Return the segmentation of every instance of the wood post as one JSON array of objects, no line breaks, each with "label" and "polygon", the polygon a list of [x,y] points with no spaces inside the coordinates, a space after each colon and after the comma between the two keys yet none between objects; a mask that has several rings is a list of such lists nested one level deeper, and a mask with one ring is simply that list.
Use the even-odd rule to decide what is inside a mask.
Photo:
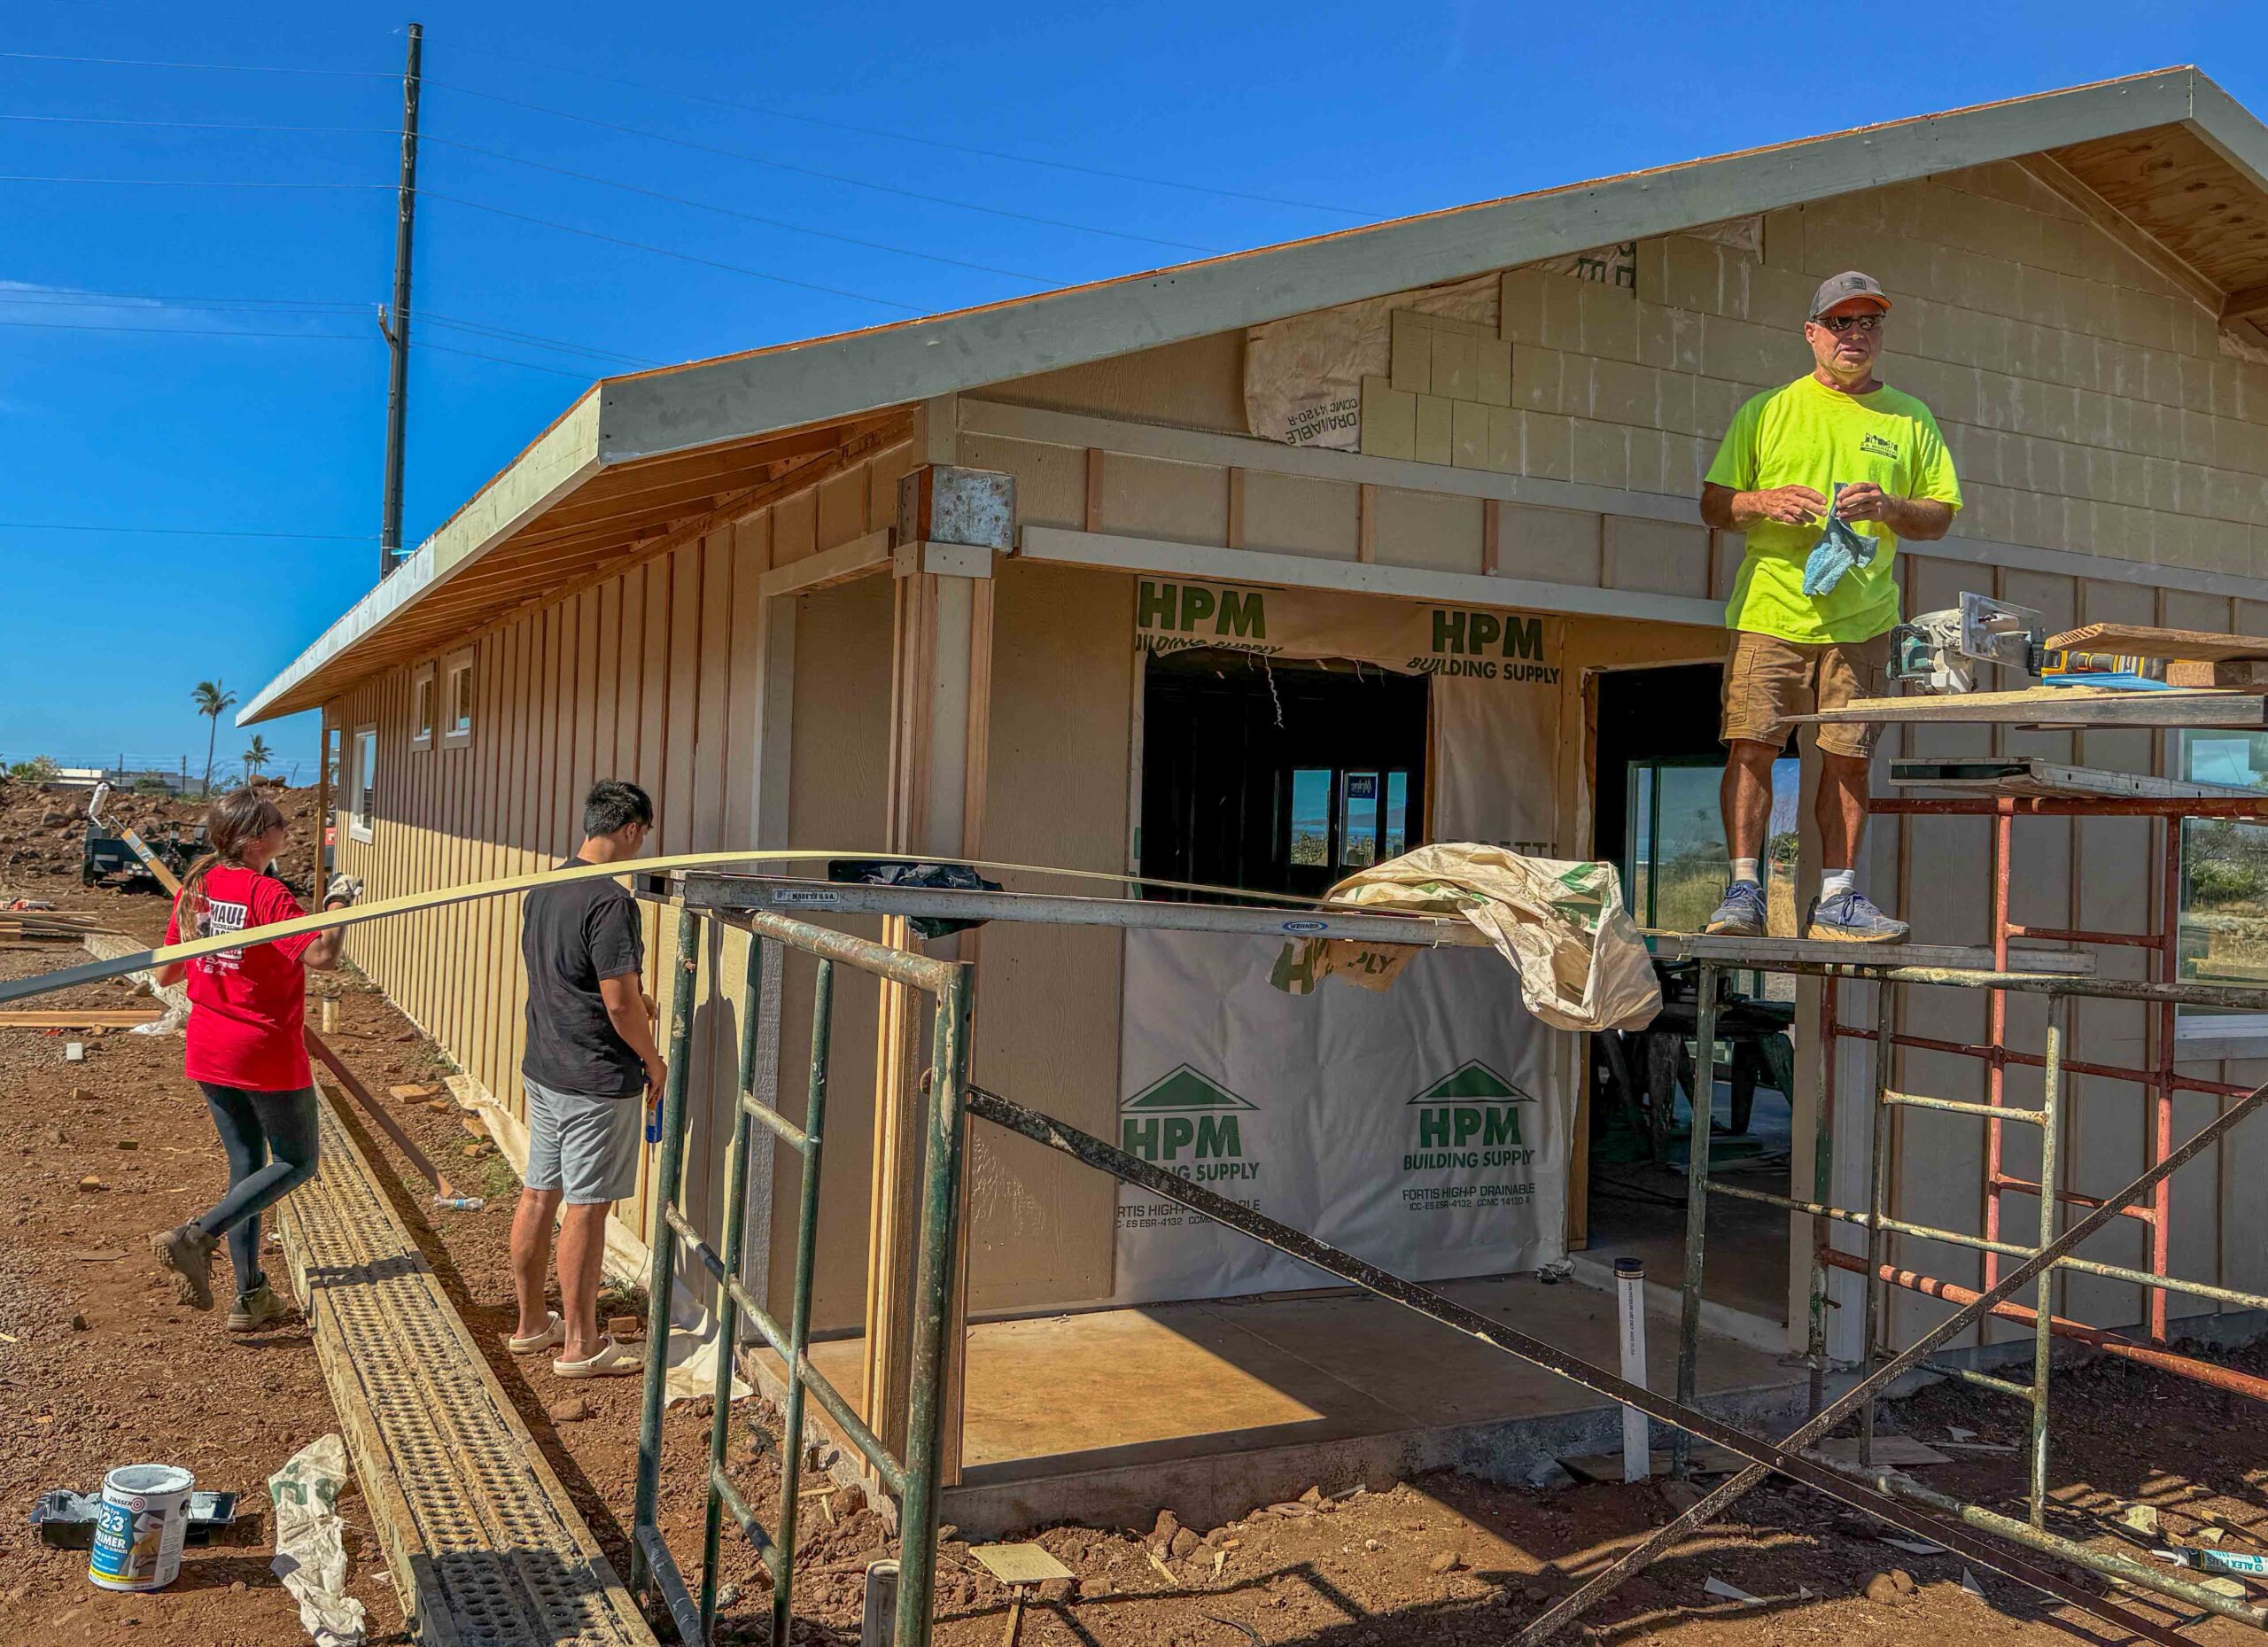
[{"label": "wood post", "polygon": [[[980,850],[989,725],[993,588],[991,578],[951,576],[915,571],[896,578],[886,850],[950,858],[973,856]],[[881,1004],[866,1307],[863,1408],[879,1439],[901,1457],[905,1443],[911,1351],[909,1313],[918,1232],[917,1212],[926,1100],[918,1085],[928,1044],[928,1002],[916,991],[884,983]],[[945,1394],[944,1482],[959,1480],[959,1371],[966,1310],[966,1286],[956,1285],[948,1341],[949,1387]],[[952,463],[955,453],[954,400],[948,396],[924,404],[915,426],[918,463]],[[973,961],[973,936],[930,942],[928,953]],[[882,941],[895,947],[915,947],[905,920],[887,918]]]}]

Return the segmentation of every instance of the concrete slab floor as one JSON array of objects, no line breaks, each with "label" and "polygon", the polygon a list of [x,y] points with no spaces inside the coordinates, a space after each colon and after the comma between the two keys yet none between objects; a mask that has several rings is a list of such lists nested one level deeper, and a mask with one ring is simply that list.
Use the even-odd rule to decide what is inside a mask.
[{"label": "concrete slab floor", "polygon": [[[970,1473],[1025,1475],[1122,1463],[1247,1450],[1588,1412],[1605,1404],[1578,1386],[1369,1294],[1324,1293],[1159,1305],[973,1325],[968,1333],[963,1463]],[[1613,1298],[1591,1289],[1525,1275],[1443,1283],[1439,1289],[1459,1302],[1610,1369],[1619,1360]],[[1700,1373],[1703,1394],[1788,1384],[1795,1376],[1774,1356],[1713,1334],[1705,1336]],[[845,1392],[857,1390],[863,1340],[844,1339],[813,1346],[813,1363]],[[1671,1387],[1676,1355],[1674,1332],[1656,1323],[1648,1345],[1651,1384]]]}]

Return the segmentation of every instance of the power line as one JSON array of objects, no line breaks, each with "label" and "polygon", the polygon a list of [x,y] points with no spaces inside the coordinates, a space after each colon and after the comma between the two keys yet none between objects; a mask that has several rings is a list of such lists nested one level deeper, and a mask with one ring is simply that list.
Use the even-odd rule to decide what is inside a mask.
[{"label": "power line", "polygon": [[[634,240],[420,188],[416,191],[418,196],[539,226],[820,293],[840,297],[917,315],[926,312],[918,307],[847,289],[799,279],[645,242]],[[394,190],[394,185],[371,183],[293,183],[257,181],[43,176],[0,174],[0,183],[183,187],[236,187],[288,190]]]},{"label": "power line", "polygon": [[232,64],[124,58],[0,50],[0,58],[88,65],[200,71],[293,74],[330,77],[374,78],[392,81],[399,77],[390,71],[361,70],[284,66]]},{"label": "power line", "polygon": [[601,241],[828,295],[842,297],[913,314],[924,312],[917,307],[845,289],[805,281],[644,242],[637,241],[420,188],[419,198],[436,200]]},{"label": "power line", "polygon": [[366,340],[358,335],[328,332],[263,331],[201,328],[124,325],[85,322],[44,322],[0,319],[0,324],[21,329],[148,334],[183,337],[264,338],[315,341],[361,342]]},{"label": "power line", "polygon": [[13,287],[0,282],[0,304],[27,303],[50,307],[117,307],[136,303],[167,307],[225,310],[246,308],[363,313],[370,305],[362,299],[268,299],[247,297],[217,298],[141,292],[112,292],[74,288]]},{"label": "power line", "polygon": [[785,110],[634,81],[586,69],[554,65],[456,41],[441,42],[445,50],[458,50],[558,73],[580,75],[607,83],[833,130],[877,137],[1022,165],[1185,191],[1376,221],[1377,214],[1336,206],[1113,170],[1079,163],[1042,159],[908,133],[810,116]]},{"label": "power line", "polygon": [[586,384],[593,380],[588,372],[576,372],[506,357],[497,356],[470,350],[420,340],[417,346],[420,351],[431,351],[519,367],[524,369],[566,377]]},{"label": "power line", "polygon": [[[668,94],[828,128],[848,131],[1016,163],[1157,186],[1360,218],[1375,218],[1375,214],[1340,206],[1108,170],[1072,162],[1052,161],[902,133],[835,121],[691,93],[673,92]],[[338,77],[395,79],[388,71],[105,58],[0,50],[0,58],[36,61],[196,71],[294,74]],[[1057,227],[1192,250],[1209,251],[1213,248],[1023,214],[809,170],[806,175],[970,210],[1022,219]],[[447,89],[559,117],[584,120],[612,129],[700,149],[705,145],[511,99],[466,86],[447,85]],[[664,89],[583,70],[558,69],[649,91]],[[709,151],[795,172],[804,169],[718,149]],[[516,61],[531,62],[483,48],[466,46],[465,50]],[[429,86],[447,83],[426,79]]]},{"label": "power line", "polygon": [[[369,300],[240,298],[221,299],[143,292],[124,293],[75,290],[19,290],[0,284],[0,309],[18,301],[37,307],[116,307],[138,303],[163,308],[229,312],[245,310],[362,315],[372,310]],[[475,335],[522,343],[636,367],[652,367],[666,363],[656,360],[421,310],[420,322]]]},{"label": "power line", "polygon": [[750,213],[710,202],[589,174],[428,133],[423,135],[423,141],[563,176],[744,221],[868,249],[932,261],[1041,285],[1061,284],[1055,280],[887,243],[873,241]]},{"label": "power line", "polygon": [[[1055,279],[823,229],[565,167],[506,151],[429,134],[421,134],[423,141],[524,167],[751,222],[871,250],[928,260],[1040,285],[1061,284]],[[35,115],[0,114],[0,119],[178,129],[400,136],[399,132],[386,128],[310,127]],[[160,183],[167,180],[41,177],[0,177],[0,181],[97,183]],[[384,188],[386,184],[271,184],[202,183],[196,186]]]},{"label": "power line", "polygon": [[[514,107],[790,173],[958,209],[1078,232],[1099,235],[1180,250],[1217,253],[1221,249],[977,204],[783,162],[493,93],[474,87],[423,78],[421,83]],[[0,51],[0,58],[221,72],[290,73],[384,79],[395,78],[385,72],[64,56],[57,54]]]},{"label": "power line", "polygon": [[0,183],[45,184],[257,189],[270,190],[392,190],[392,184],[356,182],[298,182],[256,180],[215,180],[54,175],[0,175]]},{"label": "power line", "polygon": [[366,543],[376,540],[376,534],[324,534],[299,532],[105,524],[77,523],[35,523],[0,521],[0,530],[82,532],[112,532],[144,535],[173,535],[287,540]]},{"label": "power line", "polygon": [[1046,226],[1186,251],[1217,254],[1221,248],[1148,236],[983,205],[799,166],[566,110],[558,109],[428,77],[423,84],[527,111],[771,168],[944,206]]},{"label": "power line", "polygon": [[37,123],[156,128],[291,134],[401,136],[398,128],[271,124],[8,113],[0,114],[0,120]]},{"label": "power line", "polygon": [[[207,338],[234,338],[357,343],[367,341],[359,335],[328,332],[293,332],[177,327],[148,327],[75,322],[50,322],[0,319],[0,325],[31,330],[50,330]],[[519,360],[431,343],[421,347],[573,378],[588,382],[588,375]]]},{"label": "power line", "polygon": [[655,359],[583,346],[542,336],[439,315],[429,311],[420,312],[419,322],[504,341],[518,342],[640,368],[656,367],[667,363]]}]

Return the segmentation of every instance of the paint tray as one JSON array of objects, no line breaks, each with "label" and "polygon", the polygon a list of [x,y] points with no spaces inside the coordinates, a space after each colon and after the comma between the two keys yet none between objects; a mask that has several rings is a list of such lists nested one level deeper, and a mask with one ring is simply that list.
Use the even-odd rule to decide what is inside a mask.
[{"label": "paint tray", "polygon": [[[68,1489],[53,1489],[40,1496],[28,1516],[44,1542],[55,1548],[84,1549],[91,1547],[100,1505],[100,1494],[82,1494]],[[229,1525],[236,1518],[238,1496],[236,1492],[193,1491],[188,1503],[186,1541],[191,1544],[207,1542],[216,1530]]]}]

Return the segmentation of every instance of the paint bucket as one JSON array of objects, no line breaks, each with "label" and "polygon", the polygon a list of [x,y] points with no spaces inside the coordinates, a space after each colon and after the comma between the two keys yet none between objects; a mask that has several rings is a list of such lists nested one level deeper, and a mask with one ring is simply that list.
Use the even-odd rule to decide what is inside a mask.
[{"label": "paint bucket", "polygon": [[179,1573],[193,1480],[190,1471],[165,1464],[120,1465],[105,1475],[90,1559],[89,1580],[96,1587],[121,1591],[152,1591],[168,1586]]}]

